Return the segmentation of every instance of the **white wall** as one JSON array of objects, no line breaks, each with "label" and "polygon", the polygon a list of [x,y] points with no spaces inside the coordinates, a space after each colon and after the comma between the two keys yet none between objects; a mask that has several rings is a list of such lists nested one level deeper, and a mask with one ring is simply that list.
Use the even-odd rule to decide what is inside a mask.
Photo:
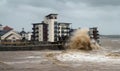
[{"label": "white wall", "polygon": [[39,34],[38,32],[39,38],[38,36],[39,41],[43,41],[43,25],[39,25],[38,27],[40,28],[38,28]]},{"label": "white wall", "polygon": [[26,39],[30,41],[31,39],[32,33],[30,32],[29,31],[26,35]]},{"label": "white wall", "polygon": [[22,38],[22,36],[21,36],[17,33],[14,31],[12,30],[10,31],[2,36],[1,35],[1,40],[6,40],[4,39],[9,40],[14,40],[12,39],[17,40],[21,40]]},{"label": "white wall", "polygon": [[5,39],[7,40],[20,40],[20,38],[13,34],[11,35],[10,36]]},{"label": "white wall", "polygon": [[46,19],[46,17],[44,21],[47,25],[48,23],[48,41],[53,42],[54,42],[54,22],[58,20],[56,19]]}]

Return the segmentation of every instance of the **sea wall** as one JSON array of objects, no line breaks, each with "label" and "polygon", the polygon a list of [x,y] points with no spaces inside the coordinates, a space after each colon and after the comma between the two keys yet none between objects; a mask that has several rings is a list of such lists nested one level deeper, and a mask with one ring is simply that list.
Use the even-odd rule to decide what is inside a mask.
[{"label": "sea wall", "polygon": [[37,45],[39,46],[35,45],[30,45],[32,46],[0,46],[0,51],[26,51],[39,50],[48,50],[46,49],[51,50],[64,50],[64,47],[61,45]]}]

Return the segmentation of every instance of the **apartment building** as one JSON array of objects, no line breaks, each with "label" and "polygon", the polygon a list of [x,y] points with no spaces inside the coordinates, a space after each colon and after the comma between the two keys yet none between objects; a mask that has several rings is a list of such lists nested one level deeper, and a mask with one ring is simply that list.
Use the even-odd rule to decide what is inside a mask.
[{"label": "apartment building", "polygon": [[57,41],[57,38],[55,37],[57,29],[56,26],[57,28],[57,15],[59,14],[50,14],[46,16],[45,15],[44,22],[44,23],[48,24],[48,41],[52,42]]},{"label": "apartment building", "polygon": [[70,23],[58,23],[58,34],[60,37],[65,36],[69,36],[70,34],[69,35],[70,29]]},{"label": "apartment building", "polygon": [[47,24],[43,23],[33,23],[33,29],[32,27],[33,31],[32,40],[37,41],[47,41],[48,40],[47,35],[48,35],[47,32],[48,31],[47,28]]},{"label": "apartment building", "polygon": [[96,41],[98,44],[100,40],[98,39],[100,38],[98,29],[96,28],[98,27],[92,27],[94,28],[89,28],[89,35],[91,39],[92,40]]},{"label": "apartment building", "polygon": [[46,16],[45,15],[44,21],[41,22],[43,23],[34,23],[33,26],[33,40],[38,41],[45,41],[52,42],[59,41],[59,38],[65,36],[69,36],[70,27],[70,23],[58,23],[57,18],[58,14],[50,14]]}]

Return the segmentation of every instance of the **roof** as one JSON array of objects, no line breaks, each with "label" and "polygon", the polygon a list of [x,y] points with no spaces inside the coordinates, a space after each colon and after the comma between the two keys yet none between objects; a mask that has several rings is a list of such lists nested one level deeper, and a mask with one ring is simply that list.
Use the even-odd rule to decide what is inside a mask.
[{"label": "roof", "polygon": [[21,29],[23,30],[19,33],[22,35],[22,34],[26,34],[26,31],[25,33],[24,28]]},{"label": "roof", "polygon": [[21,31],[20,34],[26,34],[26,32],[25,31]]},{"label": "roof", "polygon": [[41,25],[46,23],[33,23],[33,25]]},{"label": "roof", "polygon": [[[21,39],[21,35],[14,31],[13,30],[8,31],[8,32],[1,36],[1,39],[4,40],[12,35],[14,35],[20,38],[19,39]],[[18,39],[18,38],[17,39]]]},{"label": "roof", "polygon": [[46,16],[47,17],[48,17],[52,15],[59,15],[57,14],[52,13]]},{"label": "roof", "polygon": [[0,30],[0,36],[2,36],[8,32],[10,31],[4,30]]},{"label": "roof", "polygon": [[3,25],[1,24],[0,24],[1,27]]},{"label": "roof", "polygon": [[8,26],[4,26],[6,27],[3,27],[3,30],[9,31],[14,29]]},{"label": "roof", "polygon": [[63,22],[57,24],[59,24],[59,25],[61,24],[68,25],[72,23],[61,23]]}]

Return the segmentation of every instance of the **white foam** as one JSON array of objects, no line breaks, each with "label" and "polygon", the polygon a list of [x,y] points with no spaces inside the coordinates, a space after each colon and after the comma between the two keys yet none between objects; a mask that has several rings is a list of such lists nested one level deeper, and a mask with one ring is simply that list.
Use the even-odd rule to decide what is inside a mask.
[{"label": "white foam", "polygon": [[33,58],[42,58],[39,56],[27,56],[29,57],[25,57],[30,59]]},{"label": "white foam", "polygon": [[17,61],[5,62],[2,63],[9,64],[19,64],[32,63],[40,63],[44,61],[49,61],[47,59],[44,59],[40,60],[29,60]]},{"label": "white foam", "polygon": [[63,53],[65,54],[61,54],[55,57],[57,58],[57,59],[61,61],[69,61],[74,62],[85,61],[96,62],[100,62],[113,61],[117,61],[115,60],[120,61],[120,59],[108,59],[110,58],[103,56],[105,55],[94,55],[88,54],[74,53]]}]

